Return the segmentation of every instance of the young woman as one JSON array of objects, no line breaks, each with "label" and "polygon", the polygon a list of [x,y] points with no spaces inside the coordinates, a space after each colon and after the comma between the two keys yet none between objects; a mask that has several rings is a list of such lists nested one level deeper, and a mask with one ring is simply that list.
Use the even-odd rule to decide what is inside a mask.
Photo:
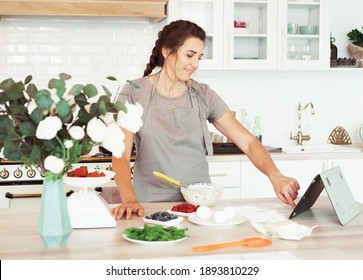
[{"label": "young woman", "polygon": [[[294,201],[298,196],[299,184],[295,179],[284,176],[276,167],[269,154],[257,139],[237,121],[225,103],[208,85],[200,83],[190,78],[198,68],[203,55],[206,35],[203,29],[191,22],[183,20],[179,20],[171,23],[163,28],[159,33],[143,77],[125,85],[119,97],[121,101],[135,104],[137,102],[143,106],[143,127],[135,134],[125,130],[125,150],[122,158],[113,158],[113,169],[116,173],[115,178],[122,202],[119,206],[113,209],[113,214],[116,219],[124,217],[129,220],[133,213],[142,217],[144,210],[140,202],[173,201],[182,201],[183,199],[179,189],[174,187],[153,175],[153,171],[158,171],[178,179],[184,184],[196,182],[210,182],[210,178],[206,156],[212,154],[212,146],[206,121],[210,122],[222,133],[236,144],[249,158],[255,166],[269,178],[278,197],[285,203],[295,207]],[[131,180],[129,164],[134,137],[136,145],[137,154],[134,169],[133,182]]]}]

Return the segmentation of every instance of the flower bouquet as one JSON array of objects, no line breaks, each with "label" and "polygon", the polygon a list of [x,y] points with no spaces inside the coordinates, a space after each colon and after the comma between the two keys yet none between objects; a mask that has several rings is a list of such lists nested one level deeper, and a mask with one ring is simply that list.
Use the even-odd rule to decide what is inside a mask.
[{"label": "flower bouquet", "polygon": [[[125,104],[119,101],[112,102],[112,93],[103,85],[104,94],[100,94],[94,84],[76,84],[67,88],[66,83],[71,79],[70,75],[63,73],[58,77],[49,81],[47,89],[38,89],[36,85],[32,83],[32,76],[27,76],[24,81],[15,81],[11,78],[5,80],[0,83],[0,157],[13,161],[20,161],[27,167],[33,166],[38,169],[45,178],[43,185],[42,204],[38,232],[42,231],[46,217],[51,216],[44,211],[56,212],[50,219],[63,215],[67,216],[63,220],[69,220],[66,203],[62,177],[72,169],[72,165],[80,161],[82,156],[97,153],[100,145],[111,152],[114,157],[121,157],[125,147],[123,141],[125,136],[122,128],[136,133],[142,125],[141,117],[143,112],[141,105]],[[64,245],[70,234],[71,228],[66,230],[58,225],[52,225],[49,241],[42,239],[50,246]],[[57,195],[52,194],[63,205],[56,209],[55,202],[48,199],[47,192],[58,191]],[[68,236],[55,237],[55,231],[69,232]],[[109,80],[118,81],[113,77],[108,77]],[[138,86],[130,82],[134,87]]]}]

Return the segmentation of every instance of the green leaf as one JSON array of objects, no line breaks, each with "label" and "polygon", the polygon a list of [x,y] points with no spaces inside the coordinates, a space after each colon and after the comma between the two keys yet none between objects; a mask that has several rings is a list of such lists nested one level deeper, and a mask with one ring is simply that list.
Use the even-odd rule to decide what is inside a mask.
[{"label": "green leaf", "polygon": [[19,115],[23,114],[27,112],[27,109],[24,105],[20,104],[11,104],[9,107],[10,112],[13,114]]},{"label": "green leaf", "polygon": [[60,73],[59,75],[60,79],[64,81],[69,80],[72,78],[71,75],[70,75],[66,73]]},{"label": "green leaf", "polygon": [[21,82],[17,82],[19,83],[12,84],[8,90],[7,89],[6,94],[10,101],[11,100],[16,100],[23,96],[24,96],[23,89],[24,91],[24,84]]},{"label": "green leaf", "polygon": [[39,91],[38,91],[36,96],[35,101],[39,109],[49,109],[52,105],[54,103],[50,96],[50,92],[47,90],[41,90]]},{"label": "green leaf", "polygon": [[120,101],[116,101],[116,102],[112,104],[114,105],[112,105],[117,112],[119,112],[121,110],[126,113],[127,113],[127,108],[124,103]]},{"label": "green leaf", "polygon": [[26,91],[31,98],[34,99],[36,98],[36,95],[38,91],[37,87],[32,83],[28,85],[26,89]]},{"label": "green leaf", "polygon": [[32,121],[28,120],[23,122],[19,125],[20,132],[25,136],[28,137],[34,136],[36,131],[36,126]]},{"label": "green leaf", "polygon": [[59,117],[63,118],[67,116],[71,111],[71,109],[68,104],[64,99],[62,99],[57,103],[56,107],[57,113]]},{"label": "green leaf", "polygon": [[63,80],[59,79],[51,79],[48,84],[49,89],[53,89],[53,88],[57,89],[57,90],[65,87],[65,82]]},{"label": "green leaf", "polygon": [[7,97],[5,92],[0,92],[0,104],[6,104],[9,100]]},{"label": "green leaf", "polygon": [[84,94],[89,98],[96,96],[97,96],[98,92],[97,88],[93,85],[91,84],[87,84],[87,85],[83,87]]},{"label": "green leaf", "polygon": [[25,78],[24,84],[26,84],[30,83],[31,79],[32,81],[32,77],[33,76],[29,75]]},{"label": "green leaf", "polygon": [[99,99],[101,100],[97,103],[98,105],[98,112],[102,115],[106,115],[107,111],[106,104],[103,100]]},{"label": "green leaf", "polygon": [[109,76],[106,78],[112,81],[117,81],[117,79],[116,78],[112,76]]},{"label": "green leaf", "polygon": [[82,107],[78,113],[78,117],[79,121],[77,125],[81,126],[87,124],[89,122],[90,118],[90,114],[83,108]]},{"label": "green leaf", "polygon": [[62,88],[57,89],[57,96],[60,98],[62,98],[66,90],[66,88],[64,87],[60,87]]},{"label": "green leaf", "polygon": [[0,89],[5,90],[5,91],[9,89],[10,89],[10,87],[14,84],[16,83],[12,80],[14,79],[8,78],[10,79],[3,80],[0,84]]},{"label": "green leaf", "polygon": [[78,94],[77,97],[76,95],[74,99],[77,105],[82,108],[87,105],[89,104],[86,97],[83,93]]},{"label": "green leaf", "polygon": [[40,161],[41,149],[42,148],[38,145],[34,145],[32,148],[32,150],[29,156],[29,162],[36,162]]},{"label": "green leaf", "polygon": [[80,94],[83,88],[83,85],[81,84],[76,84],[75,86],[74,84],[69,92],[69,95],[76,96]]},{"label": "green leaf", "polygon": [[104,90],[107,96],[110,97],[112,96],[112,94],[108,89],[107,87],[103,86],[102,87]]},{"label": "green leaf", "polygon": [[43,120],[44,117],[42,112],[43,110],[39,108],[35,108],[32,112],[30,116],[31,120],[32,120],[36,123],[34,124],[39,124],[39,122]]}]

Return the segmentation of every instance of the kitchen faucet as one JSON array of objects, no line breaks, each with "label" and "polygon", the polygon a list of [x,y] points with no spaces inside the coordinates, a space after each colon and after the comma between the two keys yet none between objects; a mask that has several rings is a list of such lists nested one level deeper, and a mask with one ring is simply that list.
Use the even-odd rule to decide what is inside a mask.
[{"label": "kitchen faucet", "polygon": [[315,110],[313,104],[310,102],[309,102],[303,107],[301,106],[301,102],[299,102],[298,105],[298,130],[297,135],[293,136],[292,137],[292,132],[290,132],[290,140],[295,140],[297,141],[297,145],[299,145],[301,146],[303,141],[307,141],[310,140],[310,136],[309,134],[305,135],[303,135],[301,121],[301,116],[302,110],[305,110],[310,104],[311,109],[311,113],[312,115],[315,114]]}]

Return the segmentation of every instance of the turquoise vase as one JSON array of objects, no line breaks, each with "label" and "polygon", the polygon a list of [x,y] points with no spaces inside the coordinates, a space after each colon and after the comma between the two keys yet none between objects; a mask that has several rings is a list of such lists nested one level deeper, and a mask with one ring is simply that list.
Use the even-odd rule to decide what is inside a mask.
[{"label": "turquoise vase", "polygon": [[68,211],[67,200],[63,180],[61,179],[53,181],[49,179],[45,178],[43,182],[43,188],[41,201],[41,205],[37,230],[43,241],[47,247],[60,247],[66,245],[67,242],[72,232],[72,228]]}]

